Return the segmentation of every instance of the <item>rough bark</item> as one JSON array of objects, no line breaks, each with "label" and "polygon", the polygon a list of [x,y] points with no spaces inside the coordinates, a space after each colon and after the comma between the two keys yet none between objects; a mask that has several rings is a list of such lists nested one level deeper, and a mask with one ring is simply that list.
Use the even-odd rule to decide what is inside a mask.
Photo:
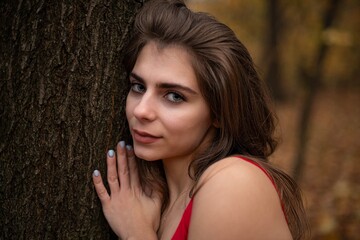
[{"label": "rough bark", "polygon": [[134,15],[141,6],[140,1],[118,0],[92,0],[87,1],[75,0],[2,0],[0,4],[1,53],[0,70],[0,198],[1,202],[0,221],[0,239],[108,239],[111,234],[102,213],[100,205],[91,182],[92,171],[97,168],[105,172],[105,154],[126,132],[126,121],[123,114],[126,91],[125,74],[121,65],[122,50],[128,41]]}]

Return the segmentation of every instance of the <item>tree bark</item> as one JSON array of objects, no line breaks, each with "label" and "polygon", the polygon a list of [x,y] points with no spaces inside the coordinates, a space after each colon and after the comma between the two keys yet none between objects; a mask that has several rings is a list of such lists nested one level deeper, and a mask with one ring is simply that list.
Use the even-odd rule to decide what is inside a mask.
[{"label": "tree bark", "polygon": [[82,1],[58,0],[54,1],[38,0],[29,1],[17,0],[5,0],[0,3],[1,52],[0,71],[0,193],[1,206],[0,221],[0,239],[108,239],[111,235],[92,184],[91,179],[92,170],[98,168],[105,174],[105,158],[107,150],[115,146],[116,142],[127,135],[126,121],[124,114],[124,102],[127,90],[126,75],[121,65],[123,55],[122,51],[128,40],[135,12],[143,5],[139,1],[119,0],[100,0]]}]

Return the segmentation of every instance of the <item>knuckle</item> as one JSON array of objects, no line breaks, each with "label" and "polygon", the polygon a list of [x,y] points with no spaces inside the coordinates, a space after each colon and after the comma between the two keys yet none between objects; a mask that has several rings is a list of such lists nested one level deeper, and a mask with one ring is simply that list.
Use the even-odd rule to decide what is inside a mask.
[{"label": "knuckle", "polygon": [[118,180],[117,176],[113,175],[109,175],[108,178],[108,182],[111,183],[116,183]]},{"label": "knuckle", "polygon": [[129,171],[126,167],[125,169],[121,169],[120,172],[121,174],[126,176],[129,175]]},{"label": "knuckle", "polygon": [[98,190],[98,194],[100,198],[105,198],[107,196],[107,192],[106,189],[103,188]]}]

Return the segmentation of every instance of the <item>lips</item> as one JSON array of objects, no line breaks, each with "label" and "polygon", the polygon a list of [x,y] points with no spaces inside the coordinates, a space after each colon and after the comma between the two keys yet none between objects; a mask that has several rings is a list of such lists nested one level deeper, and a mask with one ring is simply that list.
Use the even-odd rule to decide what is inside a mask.
[{"label": "lips", "polygon": [[139,142],[137,143],[148,144],[153,143],[160,139],[162,137],[155,136],[150,134],[146,132],[141,131],[134,129],[133,130],[133,137],[134,141]]}]

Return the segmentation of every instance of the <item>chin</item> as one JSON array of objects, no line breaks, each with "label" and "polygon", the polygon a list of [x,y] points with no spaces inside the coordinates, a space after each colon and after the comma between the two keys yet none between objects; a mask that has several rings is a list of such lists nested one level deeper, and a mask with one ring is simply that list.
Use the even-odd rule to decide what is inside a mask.
[{"label": "chin", "polygon": [[134,152],[136,156],[137,157],[143,160],[151,162],[151,161],[155,161],[160,160],[158,156],[152,156],[151,154],[147,154],[142,151],[136,151],[136,148],[134,148]]}]

